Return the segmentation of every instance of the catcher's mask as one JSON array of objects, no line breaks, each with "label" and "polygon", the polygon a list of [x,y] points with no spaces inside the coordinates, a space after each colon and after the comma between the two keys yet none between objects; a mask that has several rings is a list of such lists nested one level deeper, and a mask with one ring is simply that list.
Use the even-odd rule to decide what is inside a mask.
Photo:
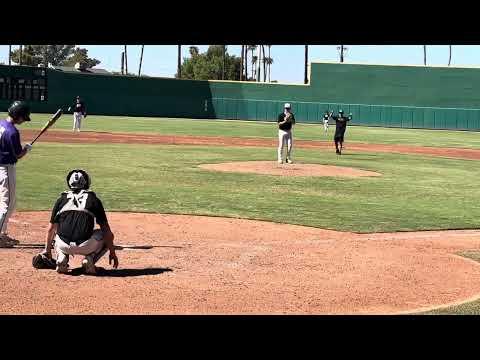
[{"label": "catcher's mask", "polygon": [[68,186],[71,190],[85,190],[89,189],[91,183],[90,178],[86,171],[85,171],[81,169],[75,169],[70,171],[66,178]]}]

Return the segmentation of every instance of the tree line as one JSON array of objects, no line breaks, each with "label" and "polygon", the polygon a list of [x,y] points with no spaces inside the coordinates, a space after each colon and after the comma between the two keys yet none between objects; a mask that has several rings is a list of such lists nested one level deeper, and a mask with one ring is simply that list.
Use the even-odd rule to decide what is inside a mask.
[{"label": "tree line", "polygon": [[37,66],[41,64],[45,66],[49,64],[56,66],[74,66],[77,62],[88,68],[94,67],[102,62],[97,59],[88,57],[88,49],[77,47],[74,45],[20,45],[19,48],[12,51],[11,45],[9,49],[9,65],[12,61],[20,65]]},{"label": "tree line", "polygon": [[[181,45],[178,45],[177,66],[176,78],[202,80],[225,80],[248,81],[258,81],[271,82],[271,74],[270,70],[273,63],[273,59],[270,54],[271,49],[271,45],[242,45],[240,57],[228,53],[227,45],[210,45],[204,53],[200,53],[198,46],[189,46],[189,57],[182,59],[181,52]],[[268,57],[265,50],[268,49]],[[249,72],[249,62],[251,67]]]},{"label": "tree line", "polygon": [[[271,82],[271,67],[274,62],[271,52],[272,45],[241,45],[241,56],[230,55],[227,50],[227,45],[210,45],[205,53],[200,53],[198,47],[190,46],[189,51],[190,57],[182,59],[181,52],[182,45],[178,45],[177,66],[176,78],[202,80],[223,80]],[[91,68],[101,63],[98,59],[88,57],[88,50],[72,45],[20,45],[15,51],[10,44],[9,49],[9,66],[12,61],[20,65],[37,66],[42,64],[47,67],[49,63],[54,66],[74,66],[77,62],[87,68]],[[121,74],[135,75],[128,71],[127,45],[124,45],[124,50],[121,55]],[[308,83],[308,45],[305,45],[304,68],[304,84]],[[337,49],[339,53],[339,61],[343,63],[348,48],[344,45],[339,45]],[[138,73],[140,77],[143,60],[144,45],[142,45]],[[423,45],[424,65],[427,66],[427,45]],[[449,45],[449,53],[448,66],[450,66],[452,57],[452,45]]]}]

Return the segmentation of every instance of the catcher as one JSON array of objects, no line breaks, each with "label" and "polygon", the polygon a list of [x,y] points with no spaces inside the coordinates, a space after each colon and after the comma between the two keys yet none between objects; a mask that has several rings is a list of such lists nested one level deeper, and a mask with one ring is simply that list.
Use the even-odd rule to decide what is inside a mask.
[{"label": "catcher", "polygon": [[[95,263],[109,250],[109,264],[113,264],[114,269],[118,267],[118,261],[113,242],[114,236],[109,226],[105,212],[101,201],[94,192],[89,190],[90,184],[90,177],[84,170],[76,169],[69,172],[67,176],[67,183],[70,190],[62,193],[56,202],[51,214],[50,225],[46,237],[45,251],[33,257],[33,267],[38,268],[56,268],[57,273],[68,273],[69,255],[83,255],[82,267],[86,274],[96,274]],[[52,258],[52,249],[54,245],[57,256],[56,263]],[[101,228],[94,230],[94,220]]]}]

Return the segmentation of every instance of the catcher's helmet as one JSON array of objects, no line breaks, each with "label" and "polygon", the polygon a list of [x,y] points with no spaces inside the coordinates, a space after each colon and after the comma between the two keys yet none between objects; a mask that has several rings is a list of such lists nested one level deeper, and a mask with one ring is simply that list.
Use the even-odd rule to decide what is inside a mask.
[{"label": "catcher's helmet", "polygon": [[8,109],[8,114],[11,118],[16,119],[20,118],[18,117],[22,117],[27,121],[31,121],[30,116],[30,107],[25,102],[21,101],[16,101],[12,103]]},{"label": "catcher's helmet", "polygon": [[87,172],[81,169],[74,169],[69,172],[66,179],[68,187],[73,190],[85,190],[89,189],[91,183],[90,178]]}]

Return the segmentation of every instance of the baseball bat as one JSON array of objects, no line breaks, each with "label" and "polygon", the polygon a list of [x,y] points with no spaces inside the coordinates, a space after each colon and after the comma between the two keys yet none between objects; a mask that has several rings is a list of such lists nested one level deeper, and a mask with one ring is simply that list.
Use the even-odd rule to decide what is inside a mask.
[{"label": "baseball bat", "polygon": [[39,133],[33,140],[30,144],[33,145],[36,140],[46,131],[58,120],[63,113],[63,111],[62,109],[58,109],[57,111],[52,117],[44,126]]}]

